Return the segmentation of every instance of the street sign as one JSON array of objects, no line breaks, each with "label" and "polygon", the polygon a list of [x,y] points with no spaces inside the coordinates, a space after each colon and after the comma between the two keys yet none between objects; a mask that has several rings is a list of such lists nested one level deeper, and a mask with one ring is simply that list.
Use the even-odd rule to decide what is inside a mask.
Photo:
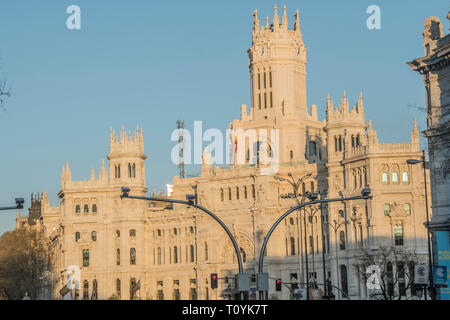
[{"label": "street sign", "polygon": [[447,267],[445,266],[434,266],[433,269],[434,279],[434,283],[437,285],[442,286],[447,285]]},{"label": "street sign", "polygon": [[427,266],[422,264],[420,265],[415,265],[414,283],[417,285],[424,285],[428,284],[429,280],[429,270]]}]

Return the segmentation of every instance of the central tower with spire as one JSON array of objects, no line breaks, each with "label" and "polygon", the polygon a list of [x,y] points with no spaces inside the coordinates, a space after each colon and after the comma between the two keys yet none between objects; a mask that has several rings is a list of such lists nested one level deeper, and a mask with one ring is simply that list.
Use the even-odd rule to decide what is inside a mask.
[{"label": "central tower with spire", "polygon": [[303,42],[300,27],[299,10],[295,11],[293,28],[289,29],[285,5],[283,9],[283,15],[280,22],[277,6],[275,4],[272,24],[269,24],[269,17],[266,17],[265,25],[260,24],[257,9],[253,14],[252,47],[248,50],[251,85],[251,94],[255,120],[264,119],[270,119],[282,117],[306,119],[307,113],[306,90],[306,49]]}]

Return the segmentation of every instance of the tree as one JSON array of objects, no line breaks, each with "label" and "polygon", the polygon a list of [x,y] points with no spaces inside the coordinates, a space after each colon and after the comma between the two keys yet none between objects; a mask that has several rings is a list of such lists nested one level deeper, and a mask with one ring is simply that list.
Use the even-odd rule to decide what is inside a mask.
[{"label": "tree", "polygon": [[371,297],[378,299],[390,300],[401,299],[406,296],[406,290],[411,289],[415,290],[414,283],[414,265],[424,263],[425,257],[418,255],[414,250],[401,247],[384,247],[380,246],[377,250],[364,249],[360,251],[359,264],[359,271],[365,281],[367,281],[371,274],[366,273],[367,268],[372,267],[372,269],[379,268],[379,281],[380,289],[373,293]]},{"label": "tree", "polygon": [[43,285],[45,271],[47,267],[47,252],[42,232],[32,228],[24,228],[4,233],[0,238],[0,298],[4,299],[13,300],[22,299],[26,293],[33,299],[38,298]]}]

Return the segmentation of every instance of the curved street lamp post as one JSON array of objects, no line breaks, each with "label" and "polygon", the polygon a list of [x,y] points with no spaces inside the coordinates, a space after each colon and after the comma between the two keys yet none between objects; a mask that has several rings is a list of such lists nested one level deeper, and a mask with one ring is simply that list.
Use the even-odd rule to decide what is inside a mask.
[{"label": "curved street lamp post", "polygon": [[[269,239],[275,229],[287,216],[293,212],[302,208],[309,205],[327,203],[334,202],[338,202],[363,199],[372,199],[372,196],[370,196],[370,188],[363,188],[361,196],[357,196],[344,198],[326,199],[318,200],[312,200],[308,202],[299,204],[293,207],[287,211],[281,216],[277,220],[272,226],[269,230],[267,234],[264,238],[264,241],[260,250],[259,260],[258,267],[258,280],[265,279],[262,281],[268,281],[268,276],[264,276],[263,270],[264,256],[264,252],[266,248]],[[265,284],[258,284],[258,288],[260,301],[264,299],[264,293],[265,291],[261,289],[268,286]],[[315,199],[317,199],[317,194],[313,195],[309,198],[312,199],[315,195]]]},{"label": "curved street lamp post", "polygon": [[[238,282],[240,287],[242,282],[247,282],[245,279],[249,277],[244,276],[243,267],[242,261],[238,245],[234,237],[228,228],[214,213],[207,209],[197,204],[195,195],[186,195],[187,201],[170,199],[159,198],[153,197],[145,197],[133,196],[129,195],[130,188],[126,187],[121,187],[121,199],[126,198],[142,200],[149,201],[157,201],[162,202],[182,204],[187,206],[194,207],[203,211],[217,221],[226,232],[232,242],[233,245],[236,252],[239,273],[238,274]],[[240,299],[243,300],[244,294],[244,290],[240,291]]]}]

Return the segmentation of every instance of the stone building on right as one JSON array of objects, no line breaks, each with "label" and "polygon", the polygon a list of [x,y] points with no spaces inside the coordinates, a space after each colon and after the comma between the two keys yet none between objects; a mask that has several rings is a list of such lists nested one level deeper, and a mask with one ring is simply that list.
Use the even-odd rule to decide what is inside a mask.
[{"label": "stone building on right", "polygon": [[[425,21],[425,29],[423,33],[425,56],[407,63],[411,68],[424,76],[424,80],[426,95],[426,105],[427,127],[423,134],[428,140],[428,144],[430,164],[431,188],[433,215],[431,219],[429,229],[433,236],[434,265],[447,266],[447,285],[449,285],[450,273],[450,169],[450,34],[444,35],[443,25],[438,17],[428,17]],[[450,300],[450,288],[440,288],[440,300]],[[450,11],[446,18],[450,20]]]}]

